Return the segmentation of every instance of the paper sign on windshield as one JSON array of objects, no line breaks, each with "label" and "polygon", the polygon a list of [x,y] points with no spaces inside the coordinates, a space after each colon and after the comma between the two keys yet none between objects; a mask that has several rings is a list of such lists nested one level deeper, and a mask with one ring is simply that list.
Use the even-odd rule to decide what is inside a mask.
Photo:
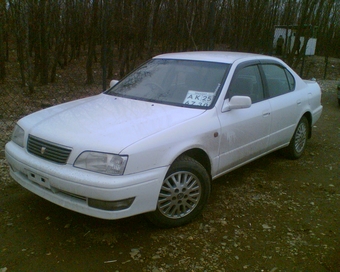
[{"label": "paper sign on windshield", "polygon": [[183,104],[190,105],[206,107],[210,106],[214,97],[214,93],[205,92],[201,92],[197,91],[189,90],[183,103]]}]

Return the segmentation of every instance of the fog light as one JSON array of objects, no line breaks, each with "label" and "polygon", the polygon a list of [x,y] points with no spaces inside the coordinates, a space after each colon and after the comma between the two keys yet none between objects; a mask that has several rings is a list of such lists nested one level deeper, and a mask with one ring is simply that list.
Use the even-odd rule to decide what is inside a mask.
[{"label": "fog light", "polygon": [[117,211],[122,210],[129,208],[132,204],[135,198],[135,197],[131,198],[130,198],[117,201],[105,201],[94,199],[88,199],[88,205],[91,207],[103,210],[113,211]]}]

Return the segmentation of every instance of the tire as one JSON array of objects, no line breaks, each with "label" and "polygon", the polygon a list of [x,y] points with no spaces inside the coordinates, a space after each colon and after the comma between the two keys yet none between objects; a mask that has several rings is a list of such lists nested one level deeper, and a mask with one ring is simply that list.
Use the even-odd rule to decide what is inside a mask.
[{"label": "tire", "polygon": [[189,223],[195,219],[202,211],[207,202],[211,190],[210,177],[205,168],[200,163],[188,156],[180,156],[173,164],[168,171],[162,185],[157,203],[157,207],[155,211],[147,214],[148,219],[155,225],[163,228],[178,227]]},{"label": "tire", "polygon": [[301,157],[305,150],[308,137],[310,128],[308,120],[304,115],[300,120],[294,133],[289,145],[285,148],[285,153],[289,159],[297,159]]}]

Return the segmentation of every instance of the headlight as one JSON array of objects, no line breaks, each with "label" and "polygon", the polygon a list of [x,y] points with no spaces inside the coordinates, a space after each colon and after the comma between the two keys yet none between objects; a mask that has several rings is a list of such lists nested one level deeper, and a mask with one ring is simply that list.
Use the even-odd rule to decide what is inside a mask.
[{"label": "headlight", "polygon": [[97,172],[110,175],[122,175],[125,169],[126,164],[129,156],[122,156],[108,153],[104,153],[89,151],[83,153],[75,160],[74,167],[85,169],[91,171]]},{"label": "headlight", "polygon": [[12,141],[21,147],[24,147],[24,131],[19,125],[15,125],[15,127],[12,134],[11,139]]}]

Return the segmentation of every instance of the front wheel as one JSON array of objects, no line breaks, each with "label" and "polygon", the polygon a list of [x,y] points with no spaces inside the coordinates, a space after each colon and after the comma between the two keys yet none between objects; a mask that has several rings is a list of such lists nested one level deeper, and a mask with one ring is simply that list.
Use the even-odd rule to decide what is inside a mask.
[{"label": "front wheel", "polygon": [[290,159],[298,159],[303,153],[305,149],[310,129],[308,120],[304,115],[300,120],[292,138],[289,145],[285,148],[286,154]]},{"label": "front wheel", "polygon": [[187,224],[196,218],[202,211],[210,195],[210,177],[205,168],[198,162],[190,157],[182,156],[176,160],[170,168],[162,184],[157,204],[157,210],[148,214],[147,215],[148,219],[154,224],[160,227],[176,227]]}]

